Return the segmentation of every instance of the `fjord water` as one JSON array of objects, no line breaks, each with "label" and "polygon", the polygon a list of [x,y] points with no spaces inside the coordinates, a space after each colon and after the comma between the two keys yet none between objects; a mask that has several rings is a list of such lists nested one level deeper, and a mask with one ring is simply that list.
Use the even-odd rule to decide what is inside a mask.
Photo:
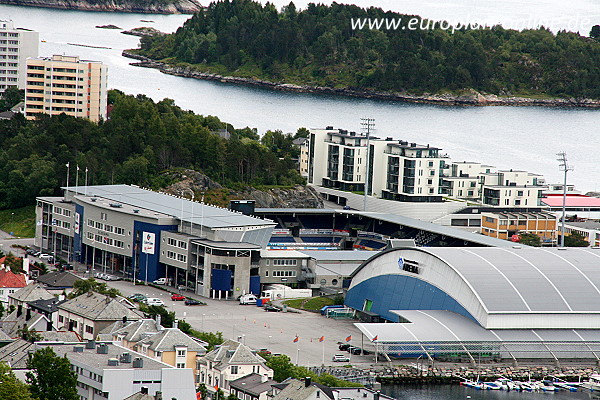
[{"label": "fjord water", "polygon": [[554,400],[580,400],[592,398],[589,392],[568,392],[564,391],[553,393],[548,393],[542,392],[536,393],[509,391],[481,390],[477,390],[457,385],[396,385],[387,385],[382,388],[382,392],[393,397],[398,400],[465,400],[469,398],[473,400],[538,400],[551,398]]},{"label": "fjord water", "polygon": [[[318,95],[276,92],[241,86],[182,78],[163,74],[156,70],[129,66],[131,60],[121,56],[121,50],[137,47],[139,38],[121,34],[119,30],[99,29],[94,26],[112,24],[124,29],[149,25],[165,32],[173,32],[189,17],[184,15],[158,15],[72,11],[0,5],[0,19],[12,19],[16,26],[40,31],[40,56],[56,54],[78,55],[82,58],[102,61],[109,66],[109,87],[131,94],[142,93],[156,100],[171,98],[181,107],[204,115],[215,115],[237,127],[254,126],[261,134],[270,128],[291,132],[300,127],[316,128],[332,126],[359,131],[360,117],[371,117],[376,119],[376,135],[438,146],[455,161],[478,161],[505,169],[522,169],[545,175],[549,182],[563,181],[554,154],[565,150],[574,169],[568,179],[583,191],[600,190],[600,165],[597,156],[600,140],[600,110],[529,107],[450,107],[335,97]],[[422,2],[356,0],[359,5],[379,5],[401,11],[404,4],[413,7]],[[447,5],[451,17],[461,16],[448,2],[427,0],[420,6],[433,12],[443,4]],[[515,0],[487,1],[481,3],[495,9],[509,10]],[[573,8],[574,17],[589,5],[592,12],[591,0],[576,2],[568,2]],[[536,0],[534,4],[553,4],[563,11],[556,0]],[[451,4],[466,7],[473,0],[457,0]],[[276,0],[277,7],[285,4],[288,0]],[[541,10],[549,16],[553,12],[548,7]],[[83,45],[107,48],[81,47]]]}]

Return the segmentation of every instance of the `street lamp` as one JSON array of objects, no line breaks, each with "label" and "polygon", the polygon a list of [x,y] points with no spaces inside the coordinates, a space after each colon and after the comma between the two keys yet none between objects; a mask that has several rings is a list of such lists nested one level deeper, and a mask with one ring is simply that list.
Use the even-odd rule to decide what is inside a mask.
[{"label": "street lamp", "polygon": [[566,201],[567,187],[567,175],[568,171],[572,171],[573,167],[569,166],[567,160],[567,156],[565,152],[557,153],[559,164],[561,171],[564,171],[563,197],[562,208],[561,238],[560,246],[564,248],[565,228]]},{"label": "street lamp", "polygon": [[202,317],[201,330],[202,331],[204,332],[204,319],[206,314],[202,314]]}]

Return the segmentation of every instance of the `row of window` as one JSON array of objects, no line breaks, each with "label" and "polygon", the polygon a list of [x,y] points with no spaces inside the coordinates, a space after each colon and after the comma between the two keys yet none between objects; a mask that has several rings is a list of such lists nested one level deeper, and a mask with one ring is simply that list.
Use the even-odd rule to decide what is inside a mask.
[{"label": "row of window", "polygon": [[273,266],[296,266],[298,260],[296,259],[274,259],[273,262]]},{"label": "row of window", "polygon": [[19,37],[19,33],[15,32],[8,32],[8,34],[7,36],[7,32],[0,32],[0,37],[7,37],[5,36],[12,37]]},{"label": "row of window", "polygon": [[109,246],[113,246],[119,248],[124,248],[124,242],[120,240],[112,239],[114,238],[105,237],[101,235],[95,234],[92,232],[87,232],[87,237],[90,241],[94,241]]},{"label": "row of window", "polygon": [[59,208],[61,207],[54,206],[54,211],[53,209],[54,214],[65,215],[63,216],[70,217],[71,215],[71,211],[67,209]]},{"label": "row of window", "polygon": [[171,251],[167,251],[166,253],[166,257],[170,259],[176,260],[182,262],[187,262],[187,255],[182,254]]},{"label": "row of window", "polygon": [[168,238],[167,241],[168,245],[175,247],[178,247],[182,249],[187,249],[187,242],[174,239],[175,238]]},{"label": "row of window", "polygon": [[101,222],[94,221],[93,219],[88,219],[88,226],[99,230],[103,230],[107,232],[113,233],[124,236],[125,234],[125,229],[121,227],[104,224]]},{"label": "row of window", "polygon": [[[272,277],[296,277],[297,271],[293,270],[275,270],[277,271],[272,271]],[[270,271],[265,271],[265,276],[268,276],[269,272]]]}]

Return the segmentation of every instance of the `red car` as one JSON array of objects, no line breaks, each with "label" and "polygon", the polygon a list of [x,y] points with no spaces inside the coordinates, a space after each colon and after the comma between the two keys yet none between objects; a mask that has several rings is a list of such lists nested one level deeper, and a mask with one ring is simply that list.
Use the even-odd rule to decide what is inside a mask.
[{"label": "red car", "polygon": [[185,299],[185,297],[183,295],[179,294],[172,294],[171,296],[171,300],[174,301],[184,301]]}]

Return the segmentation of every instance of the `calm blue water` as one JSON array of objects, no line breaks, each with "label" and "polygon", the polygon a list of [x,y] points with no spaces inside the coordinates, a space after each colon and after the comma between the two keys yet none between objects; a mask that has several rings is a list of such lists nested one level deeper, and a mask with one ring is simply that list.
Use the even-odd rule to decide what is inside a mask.
[{"label": "calm blue water", "polygon": [[476,390],[458,385],[431,385],[427,386],[403,385],[390,385],[382,387],[382,392],[393,397],[398,400],[465,400],[470,398],[472,400],[539,400],[543,399],[564,400],[590,400],[590,393],[582,392],[568,392],[564,391],[553,393],[547,393],[541,392],[537,393],[529,392]]},{"label": "calm blue water", "polygon": [[[575,170],[568,177],[582,191],[600,190],[600,164],[597,160],[597,148],[600,141],[600,110],[592,110],[526,107],[447,107],[344,98],[317,95],[274,92],[252,88],[169,76],[155,70],[133,67],[120,55],[123,49],[137,47],[138,38],[121,34],[118,30],[97,29],[96,25],[113,24],[125,29],[147,25],[166,32],[175,31],[189,16],[83,12],[0,5],[0,19],[12,18],[17,26],[40,31],[40,55],[67,54],[105,62],[109,67],[109,86],[131,94],[142,93],[156,100],[171,98],[182,107],[204,115],[215,115],[237,127],[252,126],[262,133],[269,129],[280,129],[286,132],[296,131],[299,127],[320,128],[331,125],[350,130],[360,130],[360,118],[366,116],[375,118],[377,135],[439,146],[455,161],[478,161],[506,169],[522,169],[545,175],[548,182],[562,181],[555,154],[565,150]],[[554,0],[535,0],[528,2],[513,0],[398,1],[394,0],[355,0],[358,5],[376,5],[400,11],[418,13],[435,18],[435,13],[445,12],[449,17],[459,17],[469,10],[473,12],[507,13],[515,17],[522,12],[536,12],[541,16],[560,15],[575,18],[587,9],[589,18],[599,10],[600,4],[597,0],[562,1]],[[98,49],[76,46],[70,43],[109,47],[111,49]],[[279,7],[289,0],[275,0]],[[154,20],[152,24],[139,20]]]}]

